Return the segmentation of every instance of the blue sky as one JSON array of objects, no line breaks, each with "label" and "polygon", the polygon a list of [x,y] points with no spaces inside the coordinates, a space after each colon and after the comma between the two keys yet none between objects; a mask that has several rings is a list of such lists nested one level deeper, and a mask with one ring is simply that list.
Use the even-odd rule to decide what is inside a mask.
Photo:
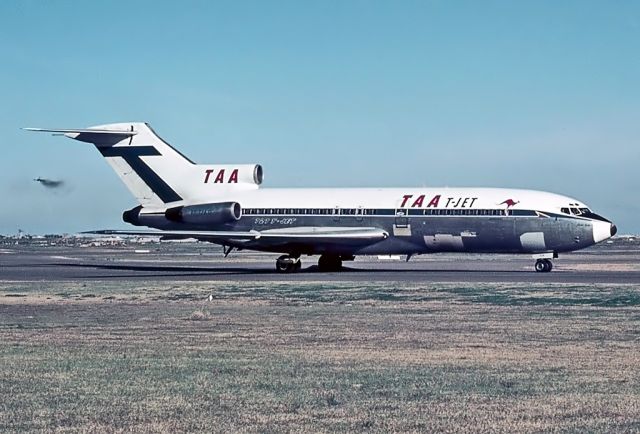
[{"label": "blue sky", "polygon": [[[2,149],[0,188],[5,200],[0,212],[0,233],[15,233],[19,227],[31,233],[66,232],[122,226],[121,211],[137,204],[92,146],[19,130],[22,126],[77,127],[120,121],[145,121],[193,160],[204,163],[261,163],[265,168],[265,186],[497,186],[545,190],[574,196],[617,223],[622,232],[640,233],[640,13],[640,1],[517,1],[370,1],[99,2],[35,1],[0,1],[0,145]],[[31,180],[39,176],[65,180],[65,187],[53,193]]]}]

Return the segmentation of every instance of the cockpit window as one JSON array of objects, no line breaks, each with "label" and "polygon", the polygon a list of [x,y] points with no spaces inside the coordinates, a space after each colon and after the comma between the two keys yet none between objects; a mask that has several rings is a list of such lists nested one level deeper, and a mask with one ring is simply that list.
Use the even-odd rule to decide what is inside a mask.
[{"label": "cockpit window", "polygon": [[565,214],[581,216],[580,215],[590,214],[591,212],[592,211],[588,208],[584,207],[579,208],[577,207],[569,207],[571,208],[563,207],[565,208],[561,208],[561,212]]}]

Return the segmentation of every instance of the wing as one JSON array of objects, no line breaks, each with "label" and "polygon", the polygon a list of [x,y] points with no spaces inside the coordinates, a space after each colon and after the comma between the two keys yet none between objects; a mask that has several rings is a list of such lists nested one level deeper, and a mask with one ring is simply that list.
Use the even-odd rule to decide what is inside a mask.
[{"label": "wing", "polygon": [[195,239],[201,241],[215,242],[229,240],[244,241],[257,240],[260,236],[260,232],[254,231],[245,232],[223,231],[169,231],[147,230],[98,230],[82,232],[84,234],[111,235],[125,235],[147,237],[159,237],[162,239]]},{"label": "wing", "polygon": [[220,244],[225,244],[248,248],[272,248],[279,247],[283,248],[333,246],[361,247],[381,241],[388,237],[388,233],[382,229],[370,227],[298,227],[292,228],[269,229],[261,231],[254,230],[245,232],[225,231],[149,231],[127,230],[107,230],[84,232],[93,234],[112,235],[157,236],[163,239],[193,239]]}]

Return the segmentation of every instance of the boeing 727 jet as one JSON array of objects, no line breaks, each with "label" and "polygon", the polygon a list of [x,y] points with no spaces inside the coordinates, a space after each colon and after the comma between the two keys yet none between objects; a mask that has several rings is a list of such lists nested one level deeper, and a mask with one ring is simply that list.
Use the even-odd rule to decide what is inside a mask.
[{"label": "boeing 727 jet", "polygon": [[56,129],[26,128],[32,131],[51,132],[94,145],[115,171],[137,200],[139,205],[123,213],[123,220],[133,225],[154,228],[160,231],[124,230],[97,231],[101,233],[128,235],[158,235],[166,239],[193,239],[223,245],[227,254],[234,248],[283,253],[276,261],[276,269],[282,273],[300,270],[302,255],[319,255],[318,267],[325,272],[341,270],[343,261],[353,260],[356,255],[411,255],[444,252],[533,254],[537,272],[550,272],[557,254],[585,248],[615,235],[616,226],[590,209],[584,202],[562,195],[532,190],[489,188],[261,188],[263,169],[259,164],[228,165],[195,163],[164,141],[145,123],[116,123],[81,129]]}]

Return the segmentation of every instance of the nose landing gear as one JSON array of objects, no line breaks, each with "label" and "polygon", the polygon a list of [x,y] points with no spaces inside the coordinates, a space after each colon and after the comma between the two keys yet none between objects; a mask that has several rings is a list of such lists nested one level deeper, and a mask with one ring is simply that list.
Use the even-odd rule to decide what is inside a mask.
[{"label": "nose landing gear", "polygon": [[547,259],[538,259],[535,264],[535,268],[536,272],[549,272],[552,270],[553,266],[551,260]]}]

